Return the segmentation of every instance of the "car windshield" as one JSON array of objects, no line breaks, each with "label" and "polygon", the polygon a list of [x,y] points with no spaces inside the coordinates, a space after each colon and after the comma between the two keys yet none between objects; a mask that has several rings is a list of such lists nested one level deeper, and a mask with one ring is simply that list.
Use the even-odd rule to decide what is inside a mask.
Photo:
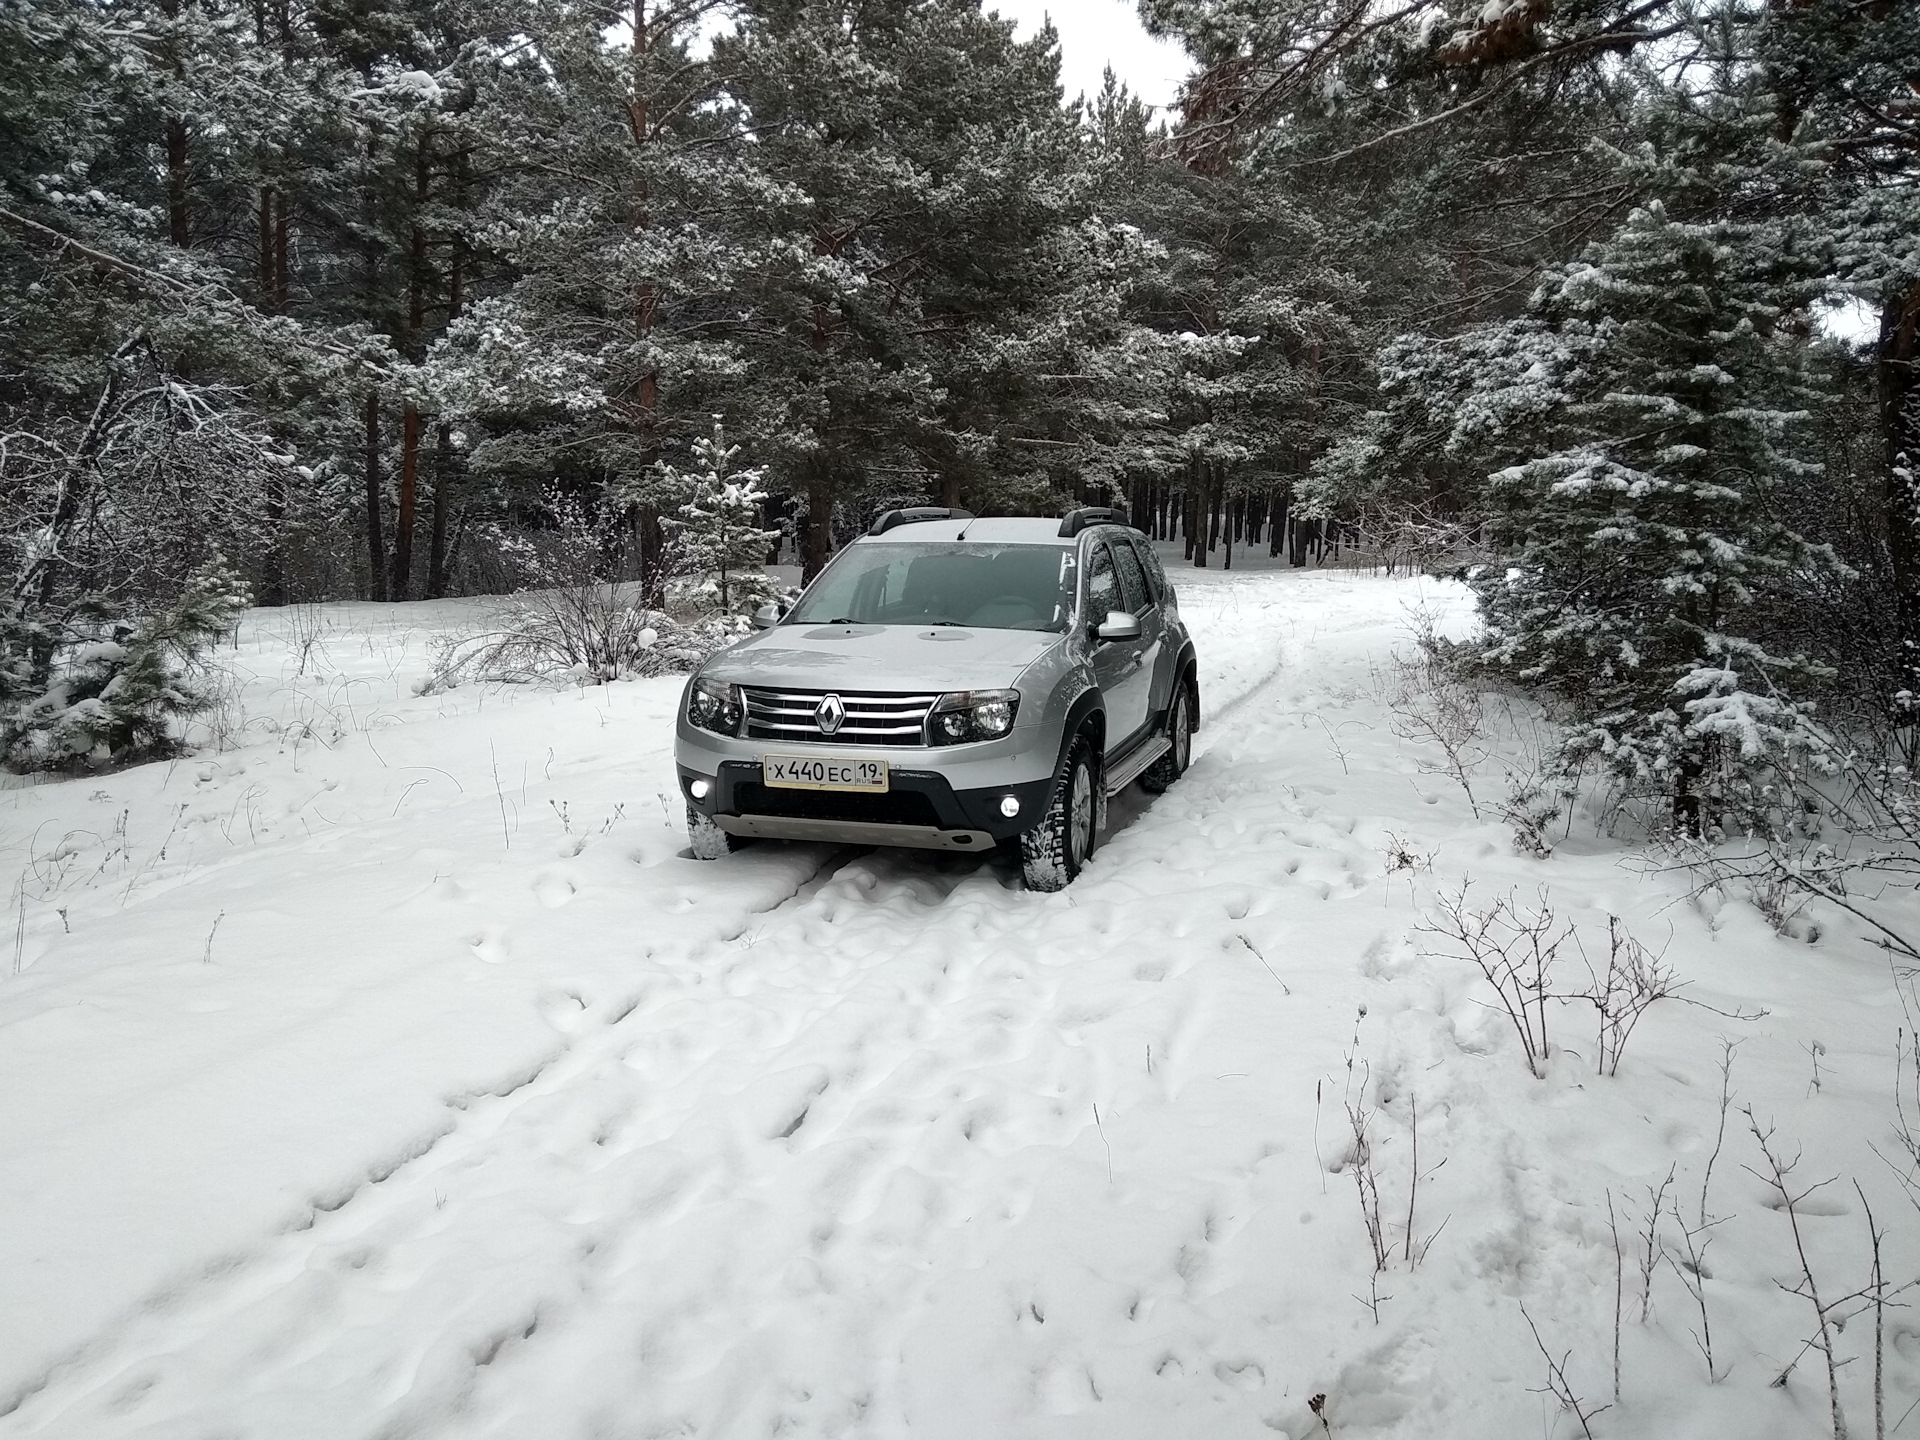
[{"label": "car windshield", "polygon": [[857,544],[844,551],[809,590],[789,617],[790,622],[929,626],[950,625],[974,628],[1059,632],[1067,628],[1072,607],[1072,551],[1062,546],[957,544]]}]

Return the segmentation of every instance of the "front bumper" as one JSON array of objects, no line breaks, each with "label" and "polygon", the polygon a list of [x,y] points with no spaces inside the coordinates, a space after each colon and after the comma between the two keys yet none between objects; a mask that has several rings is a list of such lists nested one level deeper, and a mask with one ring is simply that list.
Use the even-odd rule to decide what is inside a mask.
[{"label": "front bumper", "polygon": [[[1019,723],[1001,739],[942,747],[842,745],[767,740],[721,735],[694,726],[686,719],[684,698],[676,724],[676,762],[682,798],[732,834],[850,844],[903,846],[975,852],[1020,835],[1038,823],[1050,798],[1058,756],[1058,734],[1038,723]],[[888,762],[889,790],[881,795],[765,786],[760,757],[767,752],[867,757]],[[695,800],[690,787],[696,778],[708,781],[706,796]],[[1013,818],[1000,813],[1009,795],[1019,802]]]},{"label": "front bumper", "polygon": [[[977,852],[1019,835],[1039,821],[1051,793],[1053,776],[975,789],[956,789],[942,772],[890,765],[888,791],[880,794],[796,789],[765,786],[759,759],[722,760],[712,773],[692,769],[683,761],[677,766],[683,797],[694,808],[712,817],[720,828],[736,835]],[[708,793],[697,800],[690,789],[695,778],[709,781]],[[1000,808],[1009,795],[1020,803],[1017,814],[1009,819]]]}]

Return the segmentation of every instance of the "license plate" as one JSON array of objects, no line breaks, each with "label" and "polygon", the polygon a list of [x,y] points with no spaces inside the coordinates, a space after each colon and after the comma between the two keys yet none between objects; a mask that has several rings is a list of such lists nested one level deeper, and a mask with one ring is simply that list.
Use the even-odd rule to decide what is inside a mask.
[{"label": "license plate", "polygon": [[764,783],[771,787],[884,793],[890,787],[887,761],[857,757],[767,754],[762,757]]}]

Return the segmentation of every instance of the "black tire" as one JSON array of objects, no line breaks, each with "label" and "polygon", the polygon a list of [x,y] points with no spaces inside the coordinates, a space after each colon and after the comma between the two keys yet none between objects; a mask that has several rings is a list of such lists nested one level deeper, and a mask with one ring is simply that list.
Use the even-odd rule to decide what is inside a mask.
[{"label": "black tire", "polygon": [[687,825],[692,853],[696,859],[712,861],[722,859],[740,846],[741,841],[718,826],[712,818],[689,805],[687,811]]},{"label": "black tire", "polygon": [[1172,743],[1172,748],[1138,777],[1142,787],[1151,793],[1164,793],[1188,768],[1191,757],[1191,737],[1194,717],[1193,691],[1183,676],[1176,684],[1168,712],[1167,737]]},{"label": "black tire", "polygon": [[1037,825],[1020,835],[1023,878],[1029,890],[1045,893],[1061,891],[1076,878],[1097,847],[1100,783],[1088,739],[1083,735],[1074,739],[1045,814]]}]

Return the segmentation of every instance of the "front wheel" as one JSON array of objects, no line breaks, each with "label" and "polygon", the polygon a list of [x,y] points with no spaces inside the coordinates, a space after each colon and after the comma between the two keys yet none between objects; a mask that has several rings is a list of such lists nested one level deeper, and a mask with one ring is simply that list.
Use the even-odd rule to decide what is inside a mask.
[{"label": "front wheel", "polygon": [[1020,836],[1023,877],[1029,890],[1048,893],[1062,890],[1076,878],[1097,845],[1097,783],[1089,741],[1082,735],[1071,744],[1063,776],[1040,822]]},{"label": "front wheel", "polygon": [[702,860],[719,860],[732,852],[739,843],[734,836],[719,827],[712,818],[689,805],[687,811],[687,825],[691,848],[694,858]]},{"label": "front wheel", "polygon": [[1171,749],[1139,776],[1142,787],[1152,793],[1162,793],[1181,777],[1190,762],[1194,704],[1192,690],[1184,678],[1176,683],[1169,707],[1166,735]]}]

